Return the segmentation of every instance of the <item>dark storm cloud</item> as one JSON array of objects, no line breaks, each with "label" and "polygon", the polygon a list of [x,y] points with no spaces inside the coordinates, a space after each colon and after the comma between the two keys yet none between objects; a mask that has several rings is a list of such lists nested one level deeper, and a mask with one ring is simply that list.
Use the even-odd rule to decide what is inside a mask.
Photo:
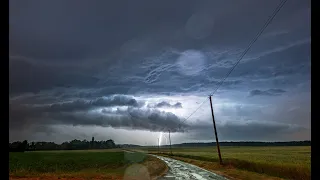
[{"label": "dark storm cloud", "polygon": [[164,108],[182,108],[182,103],[178,102],[174,104],[171,105],[169,102],[163,101],[154,105],[148,105],[148,107]]},{"label": "dark storm cloud", "polygon": [[139,102],[135,99],[131,97],[127,96],[119,95],[114,95],[114,96],[99,98],[91,100],[78,99],[76,100],[65,102],[61,102],[46,104],[22,104],[21,101],[17,101],[13,100],[9,102],[9,107],[10,107],[9,111],[10,119],[14,123],[17,121],[22,121],[27,120],[35,116],[40,115],[48,115],[48,113],[60,113],[67,112],[88,111],[100,107],[126,106],[138,107],[142,106],[144,102]]},{"label": "dark storm cloud", "polygon": [[21,59],[9,58],[9,92],[13,94],[24,92],[38,92],[42,90],[55,88],[60,87],[91,87],[95,85],[99,80],[98,78],[85,74],[73,71],[72,69],[68,69],[56,67],[54,67],[47,65],[32,63]]},{"label": "dark storm cloud", "polygon": [[[115,93],[126,94],[133,85],[141,90],[160,93],[165,92],[189,92],[185,90],[200,82],[201,86],[210,88],[216,85],[218,81],[234,63],[239,54],[243,51],[243,47],[262,25],[264,21],[276,6],[278,1],[259,2],[247,0],[243,2],[232,3],[216,1],[187,1],[161,2],[151,3],[147,1],[140,1],[134,2],[129,1],[89,3],[84,1],[64,1],[44,2],[37,0],[33,0],[23,3],[14,0],[10,2],[10,57],[20,57],[19,61],[10,59],[10,93],[31,92],[38,92],[44,89],[55,89],[56,87],[105,88],[106,95]],[[261,58],[279,52],[306,42],[309,32],[303,28],[307,27],[309,1],[291,1],[266,31],[266,35],[254,47],[244,60]],[[190,76],[186,77],[187,70],[179,70],[175,62],[180,55],[191,50],[200,50],[208,61],[204,63],[204,69],[194,77]],[[250,68],[237,68],[240,75],[250,74],[259,76],[262,72],[257,72]],[[242,78],[229,83],[239,86],[247,79]],[[292,57],[282,58],[281,62],[287,62],[291,59],[301,59]],[[205,91],[203,88],[192,88],[190,92]],[[282,66],[275,73],[286,72]],[[299,17],[294,23],[292,17]],[[264,62],[274,59],[269,57]],[[228,88],[237,86],[229,86],[225,83]],[[169,77],[170,81],[164,83]],[[35,64],[30,64],[27,59]],[[235,78],[239,75],[235,72]],[[176,83],[181,84],[177,88]],[[254,67],[264,67],[260,65]]]},{"label": "dark storm cloud", "polygon": [[[97,126],[118,128],[131,129],[136,130],[140,130],[157,131],[155,132],[170,130],[174,132],[178,131],[182,131],[182,128],[178,126],[180,122],[180,118],[171,113],[168,113],[155,110],[131,109],[123,111],[118,111],[106,114],[92,114],[84,112],[74,113],[66,113],[54,114],[50,116],[54,119],[54,124],[60,124],[78,126],[76,125],[89,126],[95,125]],[[184,123],[181,127],[185,127]]]},{"label": "dark storm cloud", "polygon": [[26,108],[31,107],[34,109],[37,109],[44,112],[64,112],[81,111],[88,110],[99,107],[103,107],[122,106],[127,106],[140,107],[144,105],[143,101],[138,102],[137,100],[129,96],[119,95],[115,95],[113,96],[97,98],[92,100],[79,99],[71,101],[61,102],[52,103],[48,104],[25,104],[27,105],[19,104],[22,102],[20,101],[15,102],[13,99],[10,104],[17,106],[25,106]]},{"label": "dark storm cloud", "polygon": [[254,90],[250,91],[249,96],[278,96],[286,92],[285,90],[279,89],[270,89],[266,90]]},{"label": "dark storm cloud", "polygon": [[92,100],[82,100],[82,99],[69,102],[60,103],[52,104],[47,106],[43,106],[43,110],[47,112],[63,112],[68,111],[66,112],[74,111],[89,110],[93,108],[99,107],[122,106],[132,106],[137,107],[143,105],[143,103],[139,105],[139,103],[133,98],[125,96],[116,95],[116,96],[109,97],[105,98],[99,98]]},{"label": "dark storm cloud", "polygon": [[[169,129],[173,131],[181,131],[185,124],[177,125],[181,122],[180,118],[172,113],[160,111],[156,109],[140,109],[139,107],[143,106],[144,102],[138,101],[132,97],[121,95],[115,95],[108,97],[100,98],[92,100],[86,100],[80,99],[68,102],[47,104],[23,104],[12,101],[9,104],[9,116],[10,128],[17,129],[26,128],[30,126],[41,125],[81,125],[88,126],[93,125],[105,127],[124,128],[138,129],[142,130],[159,131]],[[117,110],[112,110],[113,107],[123,107],[126,109],[117,108]],[[94,111],[98,108],[104,108],[100,111]],[[174,104],[179,106],[179,103]]]},{"label": "dark storm cloud", "polygon": [[[80,0],[65,1],[61,0],[51,1],[32,0],[24,1],[10,0],[9,35],[9,84],[10,128],[21,128],[30,125],[45,124],[90,125],[107,126],[158,131],[168,128],[173,128],[180,117],[155,110],[137,109],[143,106],[144,102],[123,95],[134,95],[143,99],[143,95],[165,96],[182,95],[203,96],[212,92],[234,64],[247,45],[266,21],[278,4],[278,0],[261,2],[250,0],[232,2],[208,0],[204,1],[184,0],[173,1],[123,0],[112,2],[106,1],[92,2]],[[246,98],[261,102],[275,95],[279,98],[288,93],[309,92],[311,62],[310,57],[310,1],[291,0],[287,2],[277,16],[235,69],[225,81],[217,93],[224,92],[229,99],[251,91],[251,96],[259,96],[259,98]],[[261,115],[258,110],[237,107],[235,116],[248,114]],[[185,105],[178,104],[160,103],[154,107],[188,108],[189,104],[180,101]],[[124,112],[120,109],[114,112],[114,106],[135,107]],[[118,99],[109,98],[116,94],[121,94]],[[100,108],[96,114],[90,112],[96,108]]]}]

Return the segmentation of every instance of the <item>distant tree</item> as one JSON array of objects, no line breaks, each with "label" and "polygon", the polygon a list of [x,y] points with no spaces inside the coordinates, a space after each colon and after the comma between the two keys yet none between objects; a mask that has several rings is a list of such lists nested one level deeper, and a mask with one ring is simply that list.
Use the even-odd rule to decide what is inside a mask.
[{"label": "distant tree", "polygon": [[95,148],[94,144],[95,145],[94,141],[95,143],[94,138],[95,137],[92,137],[91,146],[92,150],[93,149]]},{"label": "distant tree", "polygon": [[33,142],[31,142],[31,144],[29,148],[29,150],[35,150],[35,143]]},{"label": "distant tree", "polygon": [[110,139],[106,141],[107,148],[115,148],[116,147],[114,141]]},{"label": "distant tree", "polygon": [[22,142],[18,141],[17,142],[9,143],[9,152],[25,152],[23,151],[27,150],[28,146],[28,142],[26,140]]},{"label": "distant tree", "polygon": [[29,147],[27,139],[26,141],[25,139],[22,143],[22,148],[25,150],[27,150]]}]

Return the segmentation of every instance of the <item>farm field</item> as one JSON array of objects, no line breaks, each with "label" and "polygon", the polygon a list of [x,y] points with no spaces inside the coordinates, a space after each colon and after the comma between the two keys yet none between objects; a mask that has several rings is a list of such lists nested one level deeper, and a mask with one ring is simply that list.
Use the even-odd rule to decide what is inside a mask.
[{"label": "farm field", "polygon": [[[289,179],[310,179],[311,169],[311,146],[288,146],[266,147],[253,147],[241,146],[237,147],[224,146],[220,147],[224,165],[220,167],[216,147],[202,147],[198,148],[194,147],[190,148],[172,148],[173,155],[171,157],[169,148],[160,148],[160,152],[162,155],[185,161],[213,171],[220,171],[220,174],[228,175],[233,177],[249,179],[250,175],[262,174],[274,177]],[[158,148],[139,148],[138,150],[146,152],[158,154]]]},{"label": "farm field", "polygon": [[36,178],[47,179],[129,179],[138,179],[144,176],[155,177],[165,172],[167,167],[163,162],[156,158],[147,155],[143,153],[132,153],[116,150],[93,150],[89,151],[53,151],[31,152],[26,152],[22,153],[18,152],[9,152],[9,171],[10,179],[32,179]]}]

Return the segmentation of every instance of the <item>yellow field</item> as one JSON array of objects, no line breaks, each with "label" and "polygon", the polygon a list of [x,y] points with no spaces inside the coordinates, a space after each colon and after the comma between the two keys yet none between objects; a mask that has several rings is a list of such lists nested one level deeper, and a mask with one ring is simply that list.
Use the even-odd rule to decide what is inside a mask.
[{"label": "yellow field", "polygon": [[[223,161],[225,167],[232,167],[236,169],[244,170],[257,173],[264,174],[275,177],[294,179],[310,179],[311,169],[311,146],[301,146],[293,147],[295,146],[272,147],[229,147],[221,146],[221,152]],[[218,157],[216,147],[202,147],[200,148],[173,148],[173,158],[180,158],[180,160],[197,160],[203,162],[213,162],[218,164]],[[158,148],[141,148],[137,150],[140,150],[151,153],[158,153]],[[164,155],[170,155],[170,149],[166,148],[160,148],[160,152]]]}]

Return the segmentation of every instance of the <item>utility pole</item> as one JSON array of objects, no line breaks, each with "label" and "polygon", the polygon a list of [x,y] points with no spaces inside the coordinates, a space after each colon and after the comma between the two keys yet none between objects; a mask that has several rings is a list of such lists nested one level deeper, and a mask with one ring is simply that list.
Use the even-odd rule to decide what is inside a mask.
[{"label": "utility pole", "polygon": [[170,130],[169,131],[169,138],[170,146],[171,156],[172,154],[172,150],[171,143]]},{"label": "utility pole", "polygon": [[158,139],[158,153],[160,153],[160,149],[159,138]]},{"label": "utility pole", "polygon": [[211,96],[213,95],[209,95],[211,110],[213,123],[215,135],[217,148],[218,151],[219,161],[222,166],[222,160],[221,156],[219,143],[218,138],[216,127],[215,122],[214,114],[212,105],[212,101]]}]

